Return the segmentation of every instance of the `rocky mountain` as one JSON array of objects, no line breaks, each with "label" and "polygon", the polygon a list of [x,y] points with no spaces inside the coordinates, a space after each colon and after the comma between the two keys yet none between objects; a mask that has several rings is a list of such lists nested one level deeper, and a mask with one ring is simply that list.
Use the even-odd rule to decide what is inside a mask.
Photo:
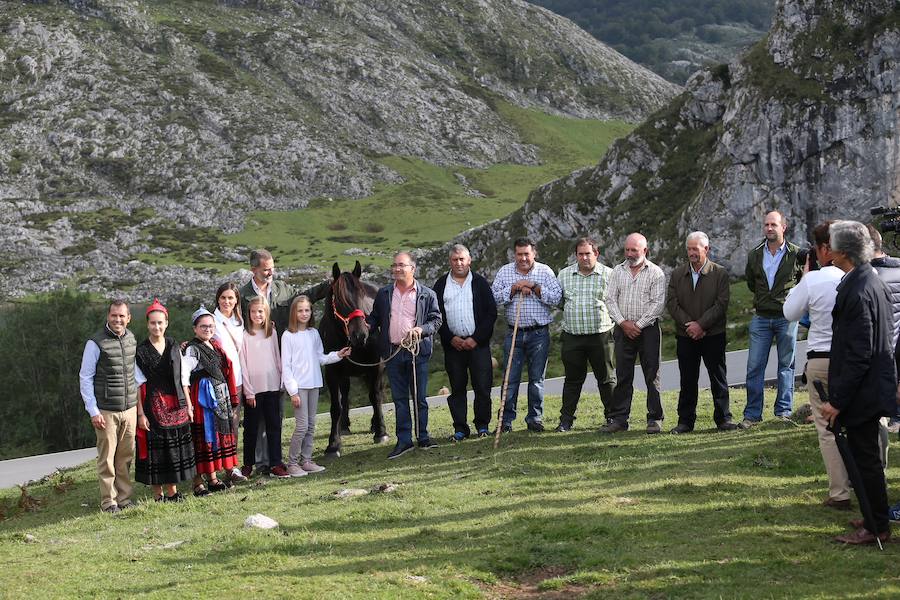
[{"label": "rocky mountain", "polygon": [[697,70],[711,64],[719,64],[728,61],[762,38],[770,27],[775,0],[532,0],[537,4],[568,18],[600,40],[632,59],[674,82],[682,84]]},{"label": "rocky mountain", "polygon": [[[488,271],[506,262],[509,240],[527,232],[540,242],[544,259],[557,266],[570,259],[572,239],[587,232],[598,236],[608,263],[621,262],[621,244],[628,231],[643,231],[650,240],[651,258],[669,267],[682,260],[684,235],[699,229],[710,234],[714,259],[726,265],[733,275],[742,275],[748,250],[762,239],[761,224],[766,211],[776,207],[788,216],[790,240],[804,242],[813,226],[827,218],[847,218],[868,221],[870,207],[900,202],[900,9],[894,0],[859,0],[850,4],[836,0],[779,0],[770,34],[737,61],[697,73],[688,83],[686,91],[616,144],[597,166],[578,171],[533,191],[523,208],[506,218],[465,233],[459,241],[469,245]],[[444,261],[442,250],[429,258],[432,265]]]},{"label": "rocky mountain", "polygon": [[383,1],[345,0],[234,0],[214,2],[127,0],[5,2],[0,13],[0,206],[0,297],[74,283],[102,289],[132,289],[140,295],[147,280],[197,278],[184,269],[148,267],[134,261],[141,253],[164,252],[167,239],[187,236],[202,245],[204,230],[237,231],[249,210],[303,208],[314,197],[366,197],[379,182],[397,182],[401,176],[377,160],[384,155],[413,156],[433,163],[481,167],[501,163],[530,164],[539,160],[536,151],[496,109],[498,100],[562,115],[639,122],[677,93],[677,88],[598,42],[566,20],[520,0]]}]

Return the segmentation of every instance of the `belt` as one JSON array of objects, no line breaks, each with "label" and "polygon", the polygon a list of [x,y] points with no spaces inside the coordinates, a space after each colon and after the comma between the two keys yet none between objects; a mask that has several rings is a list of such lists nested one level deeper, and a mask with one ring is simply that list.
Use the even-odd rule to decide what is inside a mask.
[{"label": "belt", "polygon": [[830,352],[816,351],[807,351],[807,359],[830,359]]},{"label": "belt", "polygon": [[[524,327],[520,327],[519,326],[518,331],[523,332],[528,332],[543,329],[548,327],[548,325],[534,325],[532,326]],[[511,325],[509,325],[509,327],[514,327]]]}]

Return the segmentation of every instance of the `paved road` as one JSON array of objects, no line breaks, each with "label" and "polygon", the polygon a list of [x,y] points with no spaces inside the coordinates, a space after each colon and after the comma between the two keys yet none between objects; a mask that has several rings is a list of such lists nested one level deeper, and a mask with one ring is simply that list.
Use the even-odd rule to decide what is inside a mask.
[{"label": "paved road", "polygon": [[[70,468],[96,458],[96,448],[86,449],[0,461],[0,488],[7,488],[46,476],[59,468]],[[737,386],[745,383],[747,351],[742,350],[727,353],[726,358],[730,385]],[[666,361],[661,364],[660,374],[661,386],[665,392],[679,389],[679,375],[676,361]],[[545,394],[554,395],[561,395],[563,378],[553,378],[545,380]],[[802,341],[797,343],[796,374],[802,373],[806,359],[806,342]],[[773,346],[766,369],[766,380],[775,380],[777,360]],[[593,374],[589,374],[584,388],[586,392],[597,392],[597,387]],[[428,398],[430,406],[446,405],[446,396],[433,396]],[[646,390],[639,366],[635,374],[635,389]],[[708,387],[709,381],[705,370],[701,369],[700,388]],[[365,414],[371,412],[371,407],[359,407],[351,411],[352,414]],[[732,406],[744,406],[739,393]],[[329,413],[319,415],[318,420],[330,419]],[[527,384],[522,384],[519,394],[525,394]],[[390,412],[393,408],[392,404],[385,404],[385,411]],[[495,397],[499,397],[500,390],[497,386],[493,391]]]}]

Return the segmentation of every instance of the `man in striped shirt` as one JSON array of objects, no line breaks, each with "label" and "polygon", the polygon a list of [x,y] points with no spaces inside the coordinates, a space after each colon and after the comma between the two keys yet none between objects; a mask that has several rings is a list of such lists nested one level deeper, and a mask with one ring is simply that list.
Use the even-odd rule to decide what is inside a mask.
[{"label": "man in striped shirt", "polygon": [[[536,247],[529,238],[519,238],[514,243],[515,261],[500,268],[491,287],[497,306],[504,306],[508,327],[504,348],[504,364],[508,363],[511,350],[512,356],[508,378],[508,385],[501,425],[503,431],[511,431],[512,423],[516,416],[516,405],[522,370],[527,361],[528,371],[528,411],[525,419],[528,430],[536,432],[543,432],[543,384],[550,344],[549,325],[552,320],[552,310],[560,301],[561,289],[552,269],[545,264],[536,262]],[[515,348],[511,348],[512,336],[519,302],[518,327]]]},{"label": "man in striped shirt", "polygon": [[607,422],[599,431],[603,433],[613,433],[627,430],[632,400],[635,360],[639,355],[647,390],[647,434],[660,433],[663,414],[659,390],[659,371],[661,347],[661,333],[659,321],[665,309],[665,275],[660,268],[647,259],[648,246],[646,238],[639,233],[632,233],[625,240],[624,251],[626,260],[613,269],[607,295],[607,305],[611,317],[616,324],[614,331],[616,374],[617,383],[613,395],[613,405],[607,417]]},{"label": "man in striped shirt", "polygon": [[612,269],[598,262],[599,253],[596,241],[589,237],[583,237],[576,241],[575,252],[577,263],[563,268],[557,276],[562,292],[562,307],[564,311],[563,330],[561,337],[561,356],[565,373],[562,395],[562,405],[559,424],[556,431],[565,432],[572,428],[578,403],[587,372],[587,365],[590,364],[597,382],[606,418],[612,406],[612,398],[615,381],[613,357],[614,349],[612,332],[613,324],[606,306],[605,297]]}]

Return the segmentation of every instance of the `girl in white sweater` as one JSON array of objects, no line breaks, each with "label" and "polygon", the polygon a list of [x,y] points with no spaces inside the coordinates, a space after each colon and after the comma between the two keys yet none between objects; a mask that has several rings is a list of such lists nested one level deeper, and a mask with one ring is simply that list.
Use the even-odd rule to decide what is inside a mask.
[{"label": "girl in white sweater", "polygon": [[313,442],[319,391],[323,384],[321,365],[336,363],[351,353],[350,346],[325,355],[320,335],[314,326],[311,302],[308,297],[302,295],[295,298],[290,307],[288,331],[283,334],[281,343],[282,375],[283,384],[292,401],[295,417],[295,430],[291,439],[287,471],[293,477],[300,477],[312,472],[322,472],[325,468],[312,461]]}]

